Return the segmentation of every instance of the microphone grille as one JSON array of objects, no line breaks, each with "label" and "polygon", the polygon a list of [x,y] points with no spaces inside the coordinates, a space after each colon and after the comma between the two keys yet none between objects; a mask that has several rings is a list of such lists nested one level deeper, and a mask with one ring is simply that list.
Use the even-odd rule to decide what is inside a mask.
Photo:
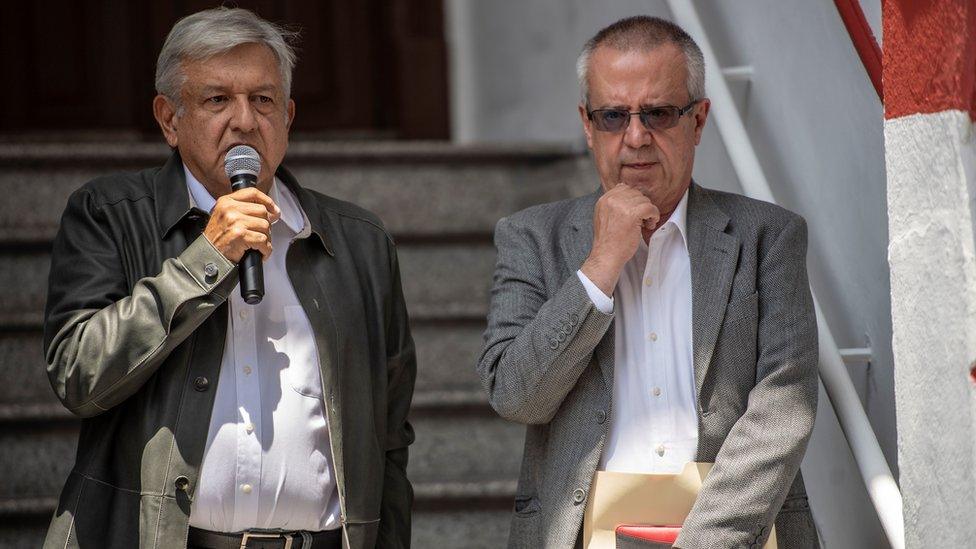
[{"label": "microphone grille", "polygon": [[255,149],[247,145],[238,145],[233,147],[226,153],[224,161],[225,172],[230,179],[236,175],[243,174],[250,174],[257,178],[260,171],[261,165],[261,160],[259,155]]}]

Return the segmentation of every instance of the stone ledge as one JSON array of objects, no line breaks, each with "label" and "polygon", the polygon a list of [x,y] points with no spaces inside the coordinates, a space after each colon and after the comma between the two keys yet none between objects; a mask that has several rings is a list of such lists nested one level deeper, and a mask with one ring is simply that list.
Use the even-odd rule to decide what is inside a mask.
[{"label": "stone ledge", "polygon": [[415,497],[419,500],[446,500],[469,499],[490,499],[514,497],[518,482],[509,480],[500,481],[464,482],[434,482],[416,483],[414,487]]},{"label": "stone ledge", "polygon": [[[459,163],[498,163],[567,160],[586,154],[573,146],[562,144],[493,144],[459,145],[444,141],[374,141],[358,142],[299,140],[291,142],[285,162],[291,164],[350,163],[367,161],[371,163],[436,163],[448,161]],[[18,143],[0,143],[0,166],[32,166],[73,165],[78,163],[108,165],[159,164],[169,155],[169,148],[161,142],[139,142],[108,141],[102,142]]]},{"label": "stone ledge", "polygon": [[473,406],[482,407],[488,406],[488,399],[482,391],[451,390],[431,390],[416,393],[413,400],[411,409],[418,409],[452,407],[469,407]]}]

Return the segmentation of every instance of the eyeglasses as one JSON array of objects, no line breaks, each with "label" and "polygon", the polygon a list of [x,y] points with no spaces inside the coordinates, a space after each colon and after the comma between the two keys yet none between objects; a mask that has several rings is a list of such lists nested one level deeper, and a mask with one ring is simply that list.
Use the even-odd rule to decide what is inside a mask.
[{"label": "eyeglasses", "polygon": [[669,105],[649,107],[636,112],[630,112],[625,109],[598,109],[587,112],[587,116],[597,130],[609,132],[623,132],[628,126],[632,115],[638,115],[643,126],[649,130],[666,130],[676,126],[681,116],[689,112],[701,99],[696,99],[683,108]]}]

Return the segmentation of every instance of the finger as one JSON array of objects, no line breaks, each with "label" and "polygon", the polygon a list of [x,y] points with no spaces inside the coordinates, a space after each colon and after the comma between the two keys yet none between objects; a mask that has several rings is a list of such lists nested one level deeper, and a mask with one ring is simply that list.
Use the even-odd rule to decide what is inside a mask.
[{"label": "finger", "polygon": [[265,205],[258,203],[239,201],[229,195],[219,198],[211,214],[209,224],[228,225],[243,217],[255,217],[268,220],[273,222],[273,218]]},{"label": "finger", "polygon": [[266,260],[271,255],[272,251],[271,239],[268,235],[257,231],[248,230],[244,232],[242,240],[246,244],[246,248],[258,250]]},{"label": "finger", "polygon": [[660,218],[660,213],[657,207],[653,205],[650,201],[646,201],[646,202],[639,204],[636,209],[637,215],[643,220],[651,220],[656,224]]},{"label": "finger", "polygon": [[263,217],[258,217],[242,216],[236,223],[248,230],[261,233],[270,237],[272,222]]},{"label": "finger", "polygon": [[277,219],[267,209],[264,205],[255,203],[233,201],[229,201],[224,206],[222,212],[226,221],[232,223],[245,218],[260,219],[273,222]]},{"label": "finger", "polygon": [[259,204],[263,205],[275,220],[278,218],[274,216],[280,216],[280,209],[269,196],[256,187],[251,187],[236,191],[228,196],[236,201]]}]

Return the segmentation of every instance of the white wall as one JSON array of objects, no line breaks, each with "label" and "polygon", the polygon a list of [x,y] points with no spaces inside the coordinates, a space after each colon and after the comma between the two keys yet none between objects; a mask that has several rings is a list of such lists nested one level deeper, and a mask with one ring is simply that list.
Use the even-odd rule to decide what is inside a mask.
[{"label": "white wall", "polygon": [[[811,280],[840,347],[872,347],[872,363],[849,368],[890,465],[897,472],[887,245],[887,218],[881,105],[832,1],[796,0],[741,0],[730,2],[696,0],[695,4],[722,66],[749,65],[755,73],[751,84],[735,85],[742,115],[777,202],[807,217],[810,229],[809,261]],[[576,108],[578,96],[574,64],[581,45],[601,27],[632,14],[670,15],[664,0],[597,2],[585,0],[447,0],[454,134],[457,142],[564,142],[585,149]],[[803,469],[826,547],[882,547],[882,534],[827,399],[822,396],[817,428]],[[721,139],[712,125],[698,150],[694,178],[704,186],[740,191]],[[880,1],[861,0],[867,18],[880,36]]]}]

